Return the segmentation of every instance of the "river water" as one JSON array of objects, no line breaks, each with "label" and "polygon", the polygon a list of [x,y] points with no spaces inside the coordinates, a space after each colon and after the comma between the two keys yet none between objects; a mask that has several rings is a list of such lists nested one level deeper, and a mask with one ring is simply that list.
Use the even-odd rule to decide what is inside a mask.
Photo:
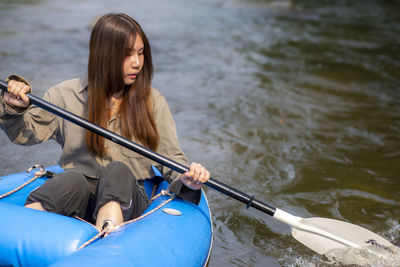
[{"label": "river water", "polygon": [[[211,0],[190,1],[178,0],[99,1],[81,0],[60,1],[40,0],[0,0],[0,72],[3,79],[13,73],[21,74],[31,82],[35,94],[40,95],[53,84],[86,73],[90,27],[96,17],[108,12],[125,12],[139,21],[151,41],[155,67],[154,86],[165,95],[173,111],[181,144],[190,161],[200,162],[208,168],[215,178],[274,206],[301,217],[325,217],[346,221],[371,230],[399,247],[400,240],[400,2],[393,0],[338,1],[318,0],[281,1]],[[291,237],[289,227],[260,212],[210,189],[206,189],[212,210],[214,229],[214,242],[209,266],[344,266],[315,253]],[[27,147],[16,146],[9,141],[4,132],[0,132],[0,175],[22,171],[36,163],[57,164],[61,149],[53,142]]]}]

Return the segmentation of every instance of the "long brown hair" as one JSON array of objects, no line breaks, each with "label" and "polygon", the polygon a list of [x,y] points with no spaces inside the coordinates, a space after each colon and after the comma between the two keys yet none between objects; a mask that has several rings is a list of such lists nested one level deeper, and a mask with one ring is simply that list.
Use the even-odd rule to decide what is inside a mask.
[{"label": "long brown hair", "polygon": [[[159,142],[159,135],[154,120],[150,98],[151,90],[151,81],[153,74],[153,69],[150,45],[148,39],[138,23],[126,14],[117,14],[111,13],[103,16],[97,21],[92,31],[90,42],[90,52],[88,66],[88,89],[89,93],[88,104],[88,120],[93,123],[105,128],[107,128],[108,119],[107,101],[115,92],[123,92],[123,98],[118,112],[121,117],[121,123],[120,127],[122,136],[129,139],[134,137],[143,145],[151,149],[156,150]],[[142,70],[138,74],[134,83],[128,87],[124,84],[122,67],[124,59],[128,56],[137,35],[141,36],[144,46],[144,62]],[[107,152],[104,145],[104,138],[89,131],[86,132],[86,144],[89,150],[94,154],[102,156]]]}]

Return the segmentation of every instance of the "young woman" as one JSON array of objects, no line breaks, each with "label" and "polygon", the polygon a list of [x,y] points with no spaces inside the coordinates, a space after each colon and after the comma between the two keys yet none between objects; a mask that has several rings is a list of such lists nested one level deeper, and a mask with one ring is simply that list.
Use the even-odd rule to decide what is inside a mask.
[{"label": "young woman", "polygon": [[[95,223],[99,230],[109,223],[113,228],[124,221],[132,219],[140,215],[148,205],[148,198],[143,187],[143,180],[153,176],[151,165],[155,165],[170,182],[170,190],[178,196],[195,203],[199,201],[201,184],[207,181],[210,176],[209,172],[199,164],[194,163],[190,164],[190,171],[181,175],[125,148],[30,104],[29,98],[25,94],[31,90],[30,84],[18,75],[9,76],[8,90],[0,99],[0,124],[12,141],[19,144],[30,145],[52,139],[63,147],[60,164],[66,171],[50,179],[43,185],[30,194],[25,205],[30,208],[52,212],[68,216],[79,216]],[[151,86],[153,70],[150,45],[146,36],[137,22],[125,14],[106,14],[99,19],[93,28],[90,40],[90,51],[87,77],[65,81],[49,89],[44,95],[44,99],[71,112],[86,118],[91,122],[108,129],[183,164],[188,163],[178,144],[175,126],[169,107],[164,97]]]}]

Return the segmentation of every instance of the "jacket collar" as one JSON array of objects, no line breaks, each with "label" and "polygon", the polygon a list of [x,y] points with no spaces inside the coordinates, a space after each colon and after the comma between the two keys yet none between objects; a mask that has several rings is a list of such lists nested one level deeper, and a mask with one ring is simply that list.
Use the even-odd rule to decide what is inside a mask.
[{"label": "jacket collar", "polygon": [[88,86],[88,80],[87,76],[84,76],[79,78],[80,83],[80,87],[78,89],[77,87],[77,92],[80,93],[82,93],[87,90]]}]

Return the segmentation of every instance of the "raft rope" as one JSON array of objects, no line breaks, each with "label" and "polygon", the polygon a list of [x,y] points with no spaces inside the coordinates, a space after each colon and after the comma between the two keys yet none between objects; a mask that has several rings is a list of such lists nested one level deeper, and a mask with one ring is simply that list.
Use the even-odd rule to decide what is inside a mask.
[{"label": "raft rope", "polygon": [[[154,201],[156,199],[161,196],[169,196],[171,197],[160,204],[160,205],[136,218],[122,223],[117,226],[113,228],[112,228],[110,224],[108,224],[95,236],[80,246],[78,249],[79,250],[87,246],[99,238],[102,238],[113,232],[118,230],[123,227],[129,224],[140,220],[148,216],[158,210],[162,207],[170,202],[174,199],[175,195],[170,193],[170,192],[163,190],[161,190],[161,192],[150,199],[150,203]],[[74,217],[82,221],[86,222],[90,224],[92,224],[78,217]]]},{"label": "raft rope", "polygon": [[46,177],[50,178],[54,176],[54,173],[49,171],[46,171],[44,165],[42,164],[36,164],[27,170],[27,173],[35,169],[39,169],[36,173],[35,171],[34,177],[25,183],[18,187],[2,195],[0,195],[0,199],[1,199],[10,195],[14,193],[23,188],[37,179],[37,178],[42,177]]}]

